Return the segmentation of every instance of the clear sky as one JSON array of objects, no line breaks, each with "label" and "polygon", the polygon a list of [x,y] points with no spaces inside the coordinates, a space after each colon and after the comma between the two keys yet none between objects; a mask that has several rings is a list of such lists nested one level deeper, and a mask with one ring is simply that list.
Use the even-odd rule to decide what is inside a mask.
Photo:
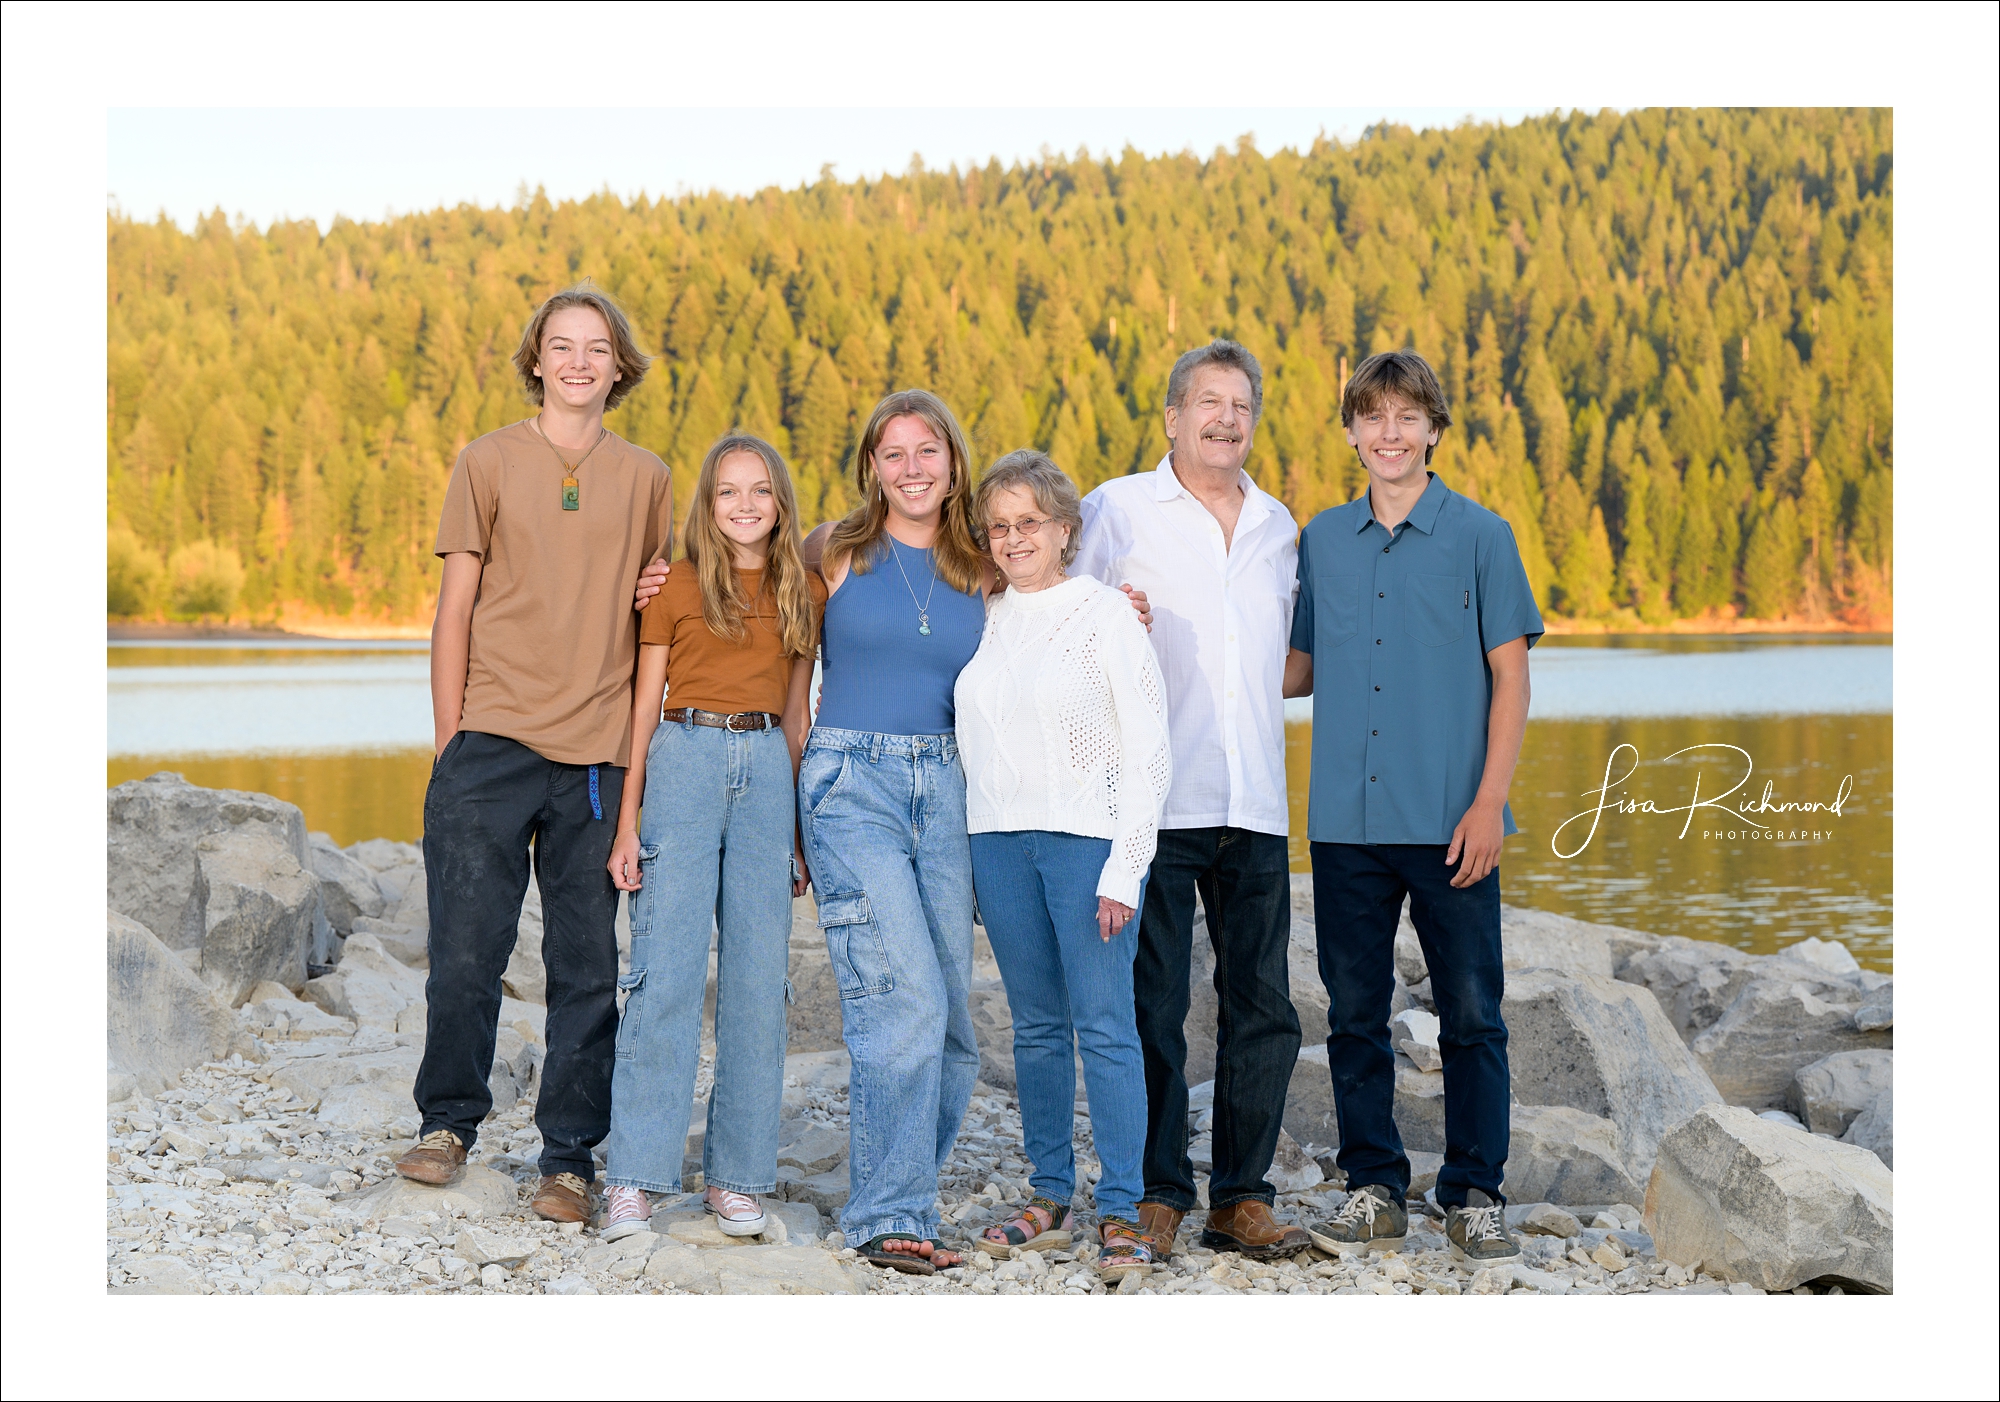
[{"label": "clear sky", "polygon": [[745,193],[772,185],[796,187],[829,163],[842,180],[904,171],[915,153],[933,168],[1031,159],[1043,149],[1116,153],[1129,144],[1149,155],[1190,149],[1204,156],[1250,132],[1261,151],[1308,146],[1319,133],[1349,141],[1381,119],[1422,128],[1451,125],[1466,119],[1516,121],[1542,108],[1322,107],[1033,108],[670,108],[611,110],[428,108],[114,108],[109,112],[108,193],[112,204],[141,219],[163,212],[185,228],[217,208],[261,226],[280,218],[313,218],[324,231],[337,214],[360,220],[466,202],[486,206],[511,204],[520,186],[543,186],[553,199],[582,197],[607,188],[622,196],[704,190]]}]

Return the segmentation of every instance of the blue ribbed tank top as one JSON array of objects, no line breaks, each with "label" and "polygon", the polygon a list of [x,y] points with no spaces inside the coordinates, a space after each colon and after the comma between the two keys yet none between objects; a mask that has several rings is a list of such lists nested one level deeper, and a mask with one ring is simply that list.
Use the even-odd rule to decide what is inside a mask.
[{"label": "blue ribbed tank top", "polygon": [[[852,571],[826,604],[822,632],[822,689],[815,723],[830,728],[898,735],[937,735],[955,729],[954,690],[958,674],[976,653],[984,630],[985,610],[981,595],[960,592],[934,574],[931,550],[902,546],[885,532],[879,539],[888,549],[880,551],[866,572]],[[929,635],[919,632],[919,604],[928,598]]]}]

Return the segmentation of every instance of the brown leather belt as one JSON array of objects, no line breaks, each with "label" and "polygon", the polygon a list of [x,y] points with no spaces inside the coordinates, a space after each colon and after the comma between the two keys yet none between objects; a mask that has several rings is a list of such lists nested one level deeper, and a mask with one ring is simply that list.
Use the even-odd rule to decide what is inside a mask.
[{"label": "brown leather belt", "polygon": [[667,722],[678,724],[692,723],[699,726],[723,729],[738,733],[780,728],[781,718],[775,714],[760,712],[745,712],[725,714],[690,708],[674,708],[663,711],[663,719]]}]

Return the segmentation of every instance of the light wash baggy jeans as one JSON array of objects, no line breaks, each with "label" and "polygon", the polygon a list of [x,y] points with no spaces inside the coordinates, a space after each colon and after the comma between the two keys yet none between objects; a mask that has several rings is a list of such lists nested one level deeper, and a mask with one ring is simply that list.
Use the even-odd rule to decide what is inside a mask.
[{"label": "light wash baggy jeans", "polygon": [[938,1177],[956,1139],[979,1070],[979,1054],[969,1008],[973,899],[963,771],[952,735],[900,736],[815,727],[800,769],[799,802],[805,847],[842,1008],[844,1038],[850,1055],[850,1194],[838,1224],[850,1246],[891,1231],[936,1238]]},{"label": "light wash baggy jeans", "polygon": [[707,1184],[750,1194],[774,1191],[787,1036],[788,971],[795,802],[790,752],[782,730],[735,732],[683,723],[662,723],[650,743],[641,831],[641,888],[632,894],[631,971],[618,981],[627,994],[618,1034],[612,1084],[611,1130],[606,1143],[607,1183],[663,1192],[679,1192],[696,1074],[712,931],[718,931],[715,1082],[708,1103],[702,1167]]}]

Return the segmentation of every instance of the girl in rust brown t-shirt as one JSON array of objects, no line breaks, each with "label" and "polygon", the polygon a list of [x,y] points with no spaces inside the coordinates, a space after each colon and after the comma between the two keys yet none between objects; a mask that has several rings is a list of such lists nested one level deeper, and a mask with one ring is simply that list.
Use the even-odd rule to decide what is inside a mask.
[{"label": "girl in rust brown t-shirt", "polygon": [[808,724],[808,695],[826,589],[800,558],[795,498],[786,465],[773,447],[749,435],[729,435],[706,454],[684,532],[685,555],[643,617],[630,743],[636,759],[623,793],[609,867],[616,886],[632,893],[632,951],[614,1070],[611,1132],[607,1142],[607,1240],[649,1227],[649,1192],[679,1192],[697,1066],[711,933],[718,937],[715,1077],[704,1144],[705,1203],[726,1235],[759,1235],[767,1220],[756,1195],[774,1190],[786,1042],[785,997],[792,901],[808,884],[797,833],[794,784]]}]

